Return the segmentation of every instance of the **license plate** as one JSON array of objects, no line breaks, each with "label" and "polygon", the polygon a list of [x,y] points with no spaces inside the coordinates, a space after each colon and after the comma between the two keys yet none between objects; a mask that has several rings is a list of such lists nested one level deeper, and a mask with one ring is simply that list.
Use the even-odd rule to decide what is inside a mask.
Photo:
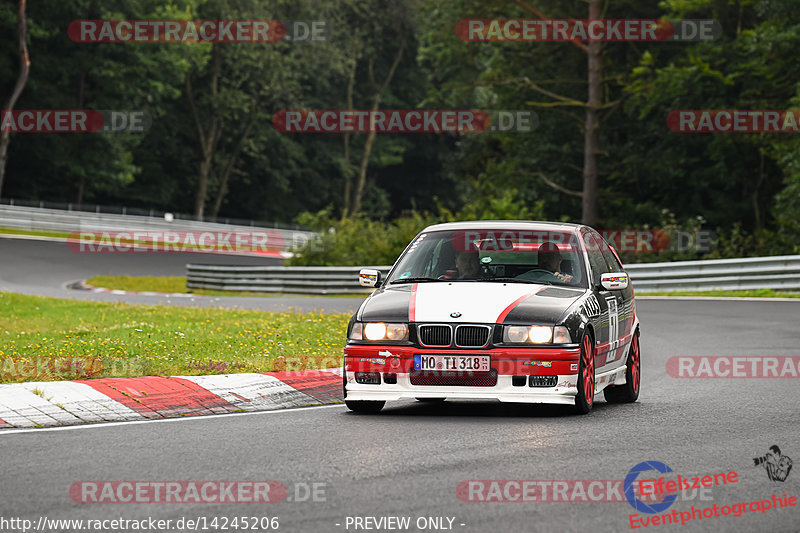
[{"label": "license plate", "polygon": [[414,354],[414,369],[423,371],[427,370],[444,371],[464,371],[489,372],[491,368],[491,358],[487,355],[440,355]]}]

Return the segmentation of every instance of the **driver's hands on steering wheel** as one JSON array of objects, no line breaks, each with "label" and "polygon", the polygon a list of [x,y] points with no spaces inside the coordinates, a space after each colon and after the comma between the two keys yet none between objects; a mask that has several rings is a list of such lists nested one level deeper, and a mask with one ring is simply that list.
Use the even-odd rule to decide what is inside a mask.
[{"label": "driver's hands on steering wheel", "polygon": [[571,275],[558,272],[556,272],[552,274],[554,275],[554,276],[562,281],[569,283],[573,278],[574,276]]}]

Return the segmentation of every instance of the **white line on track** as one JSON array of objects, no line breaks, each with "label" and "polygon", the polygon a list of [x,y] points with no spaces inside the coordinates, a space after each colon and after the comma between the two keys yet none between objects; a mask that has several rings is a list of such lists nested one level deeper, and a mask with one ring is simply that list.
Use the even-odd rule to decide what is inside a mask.
[{"label": "white line on track", "polygon": [[106,427],[135,425],[140,424],[159,423],[178,422],[196,420],[208,420],[209,418],[230,417],[276,414],[309,410],[323,409],[335,407],[344,407],[344,404],[333,404],[329,405],[292,408],[285,409],[253,412],[219,414],[157,419],[113,422],[81,424],[82,425],[47,427],[39,428],[17,429],[0,429],[0,438],[6,435],[26,433],[36,433],[56,431],[64,431],[84,429],[90,429]]},{"label": "white line on track", "polygon": [[635,300],[686,300],[709,301],[763,301],[770,302],[779,301],[800,302],[800,298],[758,297],[724,297],[702,296],[648,296],[645,294],[640,295],[635,295]]}]

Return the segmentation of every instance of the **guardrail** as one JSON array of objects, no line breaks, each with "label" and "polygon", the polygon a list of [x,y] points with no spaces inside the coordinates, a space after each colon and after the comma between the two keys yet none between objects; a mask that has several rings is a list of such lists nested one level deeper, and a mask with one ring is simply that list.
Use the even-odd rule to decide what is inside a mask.
[{"label": "guardrail", "polygon": [[[196,217],[186,213],[166,212],[154,208],[148,209],[124,206],[110,206],[97,204],[53,202],[41,200],[37,201],[23,200],[11,198],[0,198],[0,206],[18,207],[63,212],[106,214],[128,216],[143,216],[162,220],[166,216],[175,220],[196,221]],[[252,227],[284,229],[301,231],[304,229],[297,224],[281,223],[277,221],[271,222],[237,218],[204,216],[202,222]]]},{"label": "guardrail", "polygon": [[374,289],[359,286],[358,273],[361,268],[373,268],[381,271],[381,276],[386,276],[391,266],[353,267],[292,267],[270,266],[227,266],[187,264],[187,288],[238,291],[295,293],[300,294],[367,294]]},{"label": "guardrail", "polygon": [[[636,292],[670,291],[733,290],[768,288],[772,289],[795,290],[800,289],[800,256],[778,256],[753,258],[638,264],[627,265],[626,270],[630,275]],[[372,290],[358,285],[358,273],[361,268],[372,268],[380,271],[385,277],[392,266],[350,267],[327,267],[219,266],[191,264],[187,266],[187,288],[194,288],[239,291],[296,293],[313,294],[367,294]]]},{"label": "guardrail", "polygon": [[800,256],[774,256],[766,257],[638,264],[627,265],[626,269],[631,277],[636,292],[671,291],[738,290],[758,289],[795,290],[800,289]]},{"label": "guardrail", "polygon": [[31,207],[12,205],[0,205],[0,227],[15,228],[31,231],[51,231],[67,233],[80,232],[113,232],[117,231],[134,232],[151,232],[155,231],[172,232],[206,231],[219,232],[246,231],[264,231],[279,234],[283,242],[283,249],[288,249],[304,243],[312,237],[312,232],[271,227],[235,225],[193,220],[177,219],[168,220],[163,217],[154,217],[139,215],[128,215]]}]

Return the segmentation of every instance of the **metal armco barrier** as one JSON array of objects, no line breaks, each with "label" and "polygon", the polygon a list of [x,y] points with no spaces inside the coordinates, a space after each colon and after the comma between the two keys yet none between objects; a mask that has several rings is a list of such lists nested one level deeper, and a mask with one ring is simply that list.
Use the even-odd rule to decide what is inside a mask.
[{"label": "metal armco barrier", "polygon": [[795,290],[800,289],[800,256],[775,256],[765,257],[640,264],[627,265],[626,269],[630,275],[636,292],[671,291],[742,290],[760,289]]},{"label": "metal armco barrier", "polygon": [[358,273],[361,268],[373,268],[381,271],[382,276],[387,276],[390,266],[353,267],[292,267],[270,266],[224,266],[187,264],[187,288],[238,291],[295,293],[302,294],[367,294],[374,289],[359,286]]},{"label": "metal armco barrier", "polygon": [[152,231],[204,231],[221,232],[244,231],[264,231],[280,234],[283,240],[285,250],[303,244],[315,234],[307,231],[216,223],[179,219],[168,221],[161,217],[156,217],[102,213],[4,205],[0,205],[0,227],[73,233],[73,232]]},{"label": "metal armco barrier", "polygon": [[[636,292],[671,291],[731,290],[768,288],[773,289],[800,290],[800,256],[771,257],[639,264],[626,265],[626,270],[630,275]],[[267,267],[218,266],[191,264],[187,266],[187,287],[218,290],[318,294],[368,294],[372,289],[358,286],[358,273],[361,268],[372,268],[381,271],[384,278],[392,266],[335,267]]]}]

